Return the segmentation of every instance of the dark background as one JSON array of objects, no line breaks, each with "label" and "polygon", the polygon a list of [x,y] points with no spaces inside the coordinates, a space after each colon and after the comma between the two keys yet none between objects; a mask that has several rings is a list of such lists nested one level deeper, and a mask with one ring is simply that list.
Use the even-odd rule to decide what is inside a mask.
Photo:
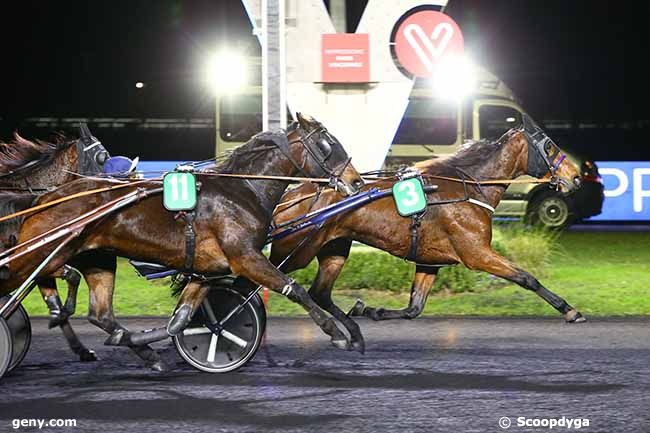
[{"label": "dark background", "polygon": [[[214,100],[201,82],[200,70],[206,54],[226,41],[251,55],[259,55],[259,45],[252,35],[248,19],[239,0],[75,1],[9,1],[2,6],[0,33],[2,75],[0,79],[0,138],[8,139],[14,130],[25,131],[25,118],[42,117],[213,118]],[[503,79],[521,99],[526,110],[538,120],[567,120],[574,126],[570,133],[563,131],[559,143],[601,160],[650,160],[650,146],[647,142],[649,71],[645,16],[637,2],[542,0],[451,0],[446,10],[459,24],[465,35],[466,49],[477,63],[485,66]],[[120,142],[113,144],[102,137],[111,151],[152,158],[161,142],[175,134],[178,140],[185,132],[177,131],[166,135],[161,132],[135,142],[124,136],[110,137]],[[195,132],[195,150],[180,159],[209,155],[213,147],[212,132]],[[348,0],[349,31],[353,31],[366,2]],[[135,88],[136,81],[143,81],[147,86],[140,90]],[[594,124],[596,128],[580,129],[579,124]]]}]

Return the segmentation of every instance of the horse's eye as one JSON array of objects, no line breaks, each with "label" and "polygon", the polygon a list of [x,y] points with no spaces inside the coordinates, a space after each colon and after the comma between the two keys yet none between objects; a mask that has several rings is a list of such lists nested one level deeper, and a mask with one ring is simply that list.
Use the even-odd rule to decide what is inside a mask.
[{"label": "horse's eye", "polygon": [[96,162],[101,165],[105,164],[105,163],[108,158],[108,153],[105,151],[98,153],[95,158]]},{"label": "horse's eye", "polygon": [[326,157],[330,155],[332,151],[331,146],[327,140],[323,139],[317,141],[317,144],[320,152]]},{"label": "horse's eye", "polygon": [[551,141],[546,141],[546,143],[544,145],[544,149],[547,154],[551,154],[550,153],[553,147],[553,145]]}]

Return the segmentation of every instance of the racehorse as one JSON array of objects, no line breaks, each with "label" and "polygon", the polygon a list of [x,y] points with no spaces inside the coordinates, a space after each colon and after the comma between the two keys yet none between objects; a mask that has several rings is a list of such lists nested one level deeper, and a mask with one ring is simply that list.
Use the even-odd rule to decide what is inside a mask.
[{"label": "racehorse", "polygon": [[[27,140],[16,133],[12,142],[0,142],[0,216],[7,215],[30,207],[35,198],[34,192],[42,192],[77,179],[79,175],[93,175],[101,173],[103,165],[109,158],[108,152],[92,134],[86,124],[81,124],[79,140],[66,140],[60,137],[54,142]],[[77,295],[80,279],[80,274],[68,266],[63,266],[51,275],[39,278],[38,287],[50,313],[49,328],[59,326],[72,350],[84,361],[96,360],[96,354],[84,346],[76,335],[67,319],[75,312]],[[15,218],[0,223],[0,250],[15,245],[22,218]],[[55,278],[63,278],[68,286],[68,295],[64,306],[59,296],[56,286]]]},{"label": "racehorse", "polygon": [[[439,189],[428,194],[429,204],[424,214],[411,219],[399,216],[392,198],[383,198],[330,220],[304,245],[291,258],[281,270],[288,272],[305,267],[314,257],[318,257],[318,272],[309,292],[318,305],[329,312],[348,329],[353,344],[363,347],[363,338],[357,324],[349,316],[366,316],[375,320],[415,318],[421,313],[440,266],[462,263],[468,268],[484,271],[513,282],[535,293],[564,315],[567,322],[574,323],[585,321],[584,317],[564,300],[547,289],[534,277],[507,260],[491,248],[492,230],[491,215],[508,185],[497,181],[513,179],[525,174],[538,178],[552,178],[564,192],[580,186],[579,169],[563,155],[559,149],[533,121],[526,116],[523,127],[509,131],[495,142],[474,142],[463,147],[455,155],[445,158],[436,158],[415,164],[425,182],[435,181]],[[409,306],[401,311],[367,307],[359,300],[348,316],[334,304],[331,297],[333,286],[348,256],[353,239],[416,263],[416,272],[412,286]],[[325,191],[319,195],[313,185],[305,184],[286,193],[275,214],[274,223],[278,225],[336,202],[341,198]],[[276,264],[299,244],[302,235],[298,233],[273,242],[270,261]],[[386,180],[369,184],[365,188],[390,188],[396,180]],[[465,177],[466,183],[453,181]]]},{"label": "racehorse", "polygon": [[[217,275],[234,273],[283,294],[304,307],[337,347],[347,348],[349,342],[333,321],[319,308],[302,287],[274,267],[261,252],[266,240],[273,211],[290,181],[282,179],[241,179],[224,177],[219,174],[242,174],[268,176],[288,176],[329,177],[340,193],[349,194],[357,192],[363,182],[340,143],[318,122],[306,116],[298,115],[298,120],[285,134],[259,135],[234,151],[230,158],[210,172],[197,172],[196,176],[201,186],[193,224],[196,236],[191,271],[194,275]],[[90,289],[89,321],[110,334],[106,344],[129,346],[155,370],[167,369],[158,354],[147,345],[134,343],[130,332],[116,321],[112,307],[115,272],[115,257],[119,256],[156,263],[175,269],[184,269],[187,260],[185,224],[163,208],[161,194],[155,194],[87,226],[76,238],[64,246],[41,273],[46,275],[68,262],[82,273]],[[82,200],[69,200],[26,217],[20,230],[19,241],[24,242],[75,217],[85,214],[131,191],[142,193],[159,188],[160,181],[140,181],[136,185],[87,196]],[[207,293],[206,283],[201,278],[192,278],[182,291],[175,311],[166,328],[170,335],[179,335]],[[52,244],[10,262],[10,278],[0,282],[0,295],[7,293],[30,274],[55,249]],[[80,179],[39,197],[38,203],[42,204],[83,191],[122,184],[120,180]]]}]

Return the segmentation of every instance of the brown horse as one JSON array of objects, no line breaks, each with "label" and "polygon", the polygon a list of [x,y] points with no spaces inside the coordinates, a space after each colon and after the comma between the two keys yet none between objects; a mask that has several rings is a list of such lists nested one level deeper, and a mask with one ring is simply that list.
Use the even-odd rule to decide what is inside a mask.
[{"label": "brown horse", "polygon": [[[35,192],[41,192],[75,180],[81,175],[92,175],[101,173],[103,164],[109,157],[108,152],[92,134],[86,124],[80,124],[80,136],[78,140],[67,140],[60,136],[55,142],[35,140],[27,140],[16,133],[12,142],[0,142],[0,217],[29,207],[35,199]],[[49,276],[39,278],[38,283],[41,295],[48,306],[50,317],[49,328],[59,326],[72,350],[84,361],[96,361],[96,355],[85,347],[77,337],[68,320],[75,311],[80,275],[76,270],[66,265]],[[16,218],[0,223],[0,249],[15,245],[22,218]],[[56,285],[55,278],[63,278],[68,286],[68,295],[64,306],[60,298]]]},{"label": "brown horse", "polygon": [[[467,145],[453,156],[425,161],[414,166],[422,173],[424,181],[434,181],[439,186],[436,191],[428,194],[429,203],[451,201],[455,203],[428,206],[424,215],[416,219],[401,217],[397,212],[392,198],[384,198],[332,219],[305,245],[298,251],[282,270],[288,272],[305,267],[314,257],[318,257],[318,273],[309,292],[318,305],[328,311],[348,329],[353,344],[363,347],[363,339],[357,324],[332,302],[331,293],[334,284],[347,258],[353,240],[381,249],[401,258],[408,258],[416,263],[416,274],[413,282],[409,307],[401,310],[374,309],[357,303],[350,315],[362,315],[377,320],[401,318],[409,319],[417,317],[421,313],[440,266],[463,263],[467,268],[481,270],[508,280],[534,292],[565,316],[566,321],[572,323],[584,321],[582,315],[561,298],[544,287],[531,275],[510,262],[491,248],[492,228],[491,211],[480,203],[496,208],[506,188],[506,184],[467,184],[471,201],[466,199],[465,187],[462,183],[429,177],[438,176],[453,178],[465,177],[483,181],[511,179],[527,174],[540,178],[554,176],[563,190],[567,191],[579,186],[579,169],[559,154],[559,148],[528,119],[526,129],[511,130],[495,142],[478,142]],[[274,223],[279,224],[341,200],[327,191],[314,198],[315,186],[305,184],[285,194],[282,203],[294,203],[287,206],[280,205],[274,216]],[[303,235],[299,233],[273,242],[270,262],[277,264],[299,243]],[[375,182],[365,187],[390,188],[395,180]]]},{"label": "brown horse", "polygon": [[[196,236],[191,273],[213,275],[236,273],[285,295],[305,308],[318,325],[330,336],[334,345],[347,348],[349,342],[333,321],[314,302],[303,288],[274,267],[261,252],[266,240],[273,211],[288,184],[285,180],[249,179],[245,180],[219,177],[206,173],[196,173],[201,187],[193,225]],[[155,369],[166,369],[158,355],[146,344],[135,344],[130,333],[115,320],[112,307],[116,255],[156,263],[183,270],[187,261],[185,242],[185,224],[163,208],[161,194],[156,194],[87,226],[77,238],[65,246],[40,274],[46,275],[69,262],[83,274],[90,290],[89,320],[109,334],[108,344],[129,346]],[[299,122],[277,141],[264,136],[258,136],[236,150],[225,163],[214,169],[221,173],[291,176],[298,174],[311,177],[329,176],[343,193],[354,193],[364,184],[341,144],[316,121],[308,117],[298,116]],[[23,242],[121,196],[129,191],[158,189],[161,183],[153,181],[135,186],[88,196],[81,200],[70,200],[25,218],[18,239]],[[177,308],[167,327],[168,335],[177,335],[188,323],[193,313],[208,291],[203,279],[193,277],[181,294]],[[10,279],[0,282],[0,295],[8,293],[30,274],[43,259],[55,249],[53,244],[10,262]],[[39,204],[82,191],[115,184],[116,180],[81,179],[40,197]]]}]

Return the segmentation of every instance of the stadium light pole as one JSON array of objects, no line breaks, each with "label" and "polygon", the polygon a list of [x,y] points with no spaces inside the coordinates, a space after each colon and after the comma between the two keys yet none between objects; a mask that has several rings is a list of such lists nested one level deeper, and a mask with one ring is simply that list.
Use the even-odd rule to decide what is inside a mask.
[{"label": "stadium light pole", "polygon": [[243,55],[229,50],[224,49],[214,53],[207,59],[204,71],[204,78],[208,86],[211,90],[215,98],[215,150],[218,155],[218,145],[220,133],[220,102],[224,96],[231,96],[237,93],[243,89],[247,83],[247,64]]}]

